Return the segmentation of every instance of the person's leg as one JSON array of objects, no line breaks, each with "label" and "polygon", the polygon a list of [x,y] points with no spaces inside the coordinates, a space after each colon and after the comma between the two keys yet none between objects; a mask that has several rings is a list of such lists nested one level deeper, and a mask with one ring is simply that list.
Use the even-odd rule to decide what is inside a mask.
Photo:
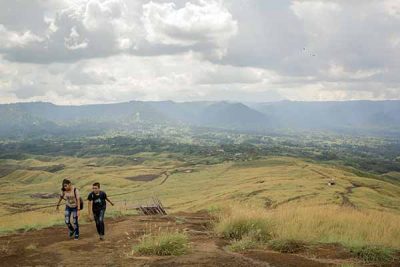
[{"label": "person's leg", "polygon": [[71,209],[67,206],[66,205],[65,212],[65,222],[69,230],[69,237],[72,237],[74,233],[74,229],[70,221],[71,213]]},{"label": "person's leg", "polygon": [[78,239],[79,237],[79,225],[78,221],[77,210],[79,208],[73,208],[72,211],[73,220],[75,231],[75,239]]},{"label": "person's leg", "polygon": [[100,236],[104,238],[105,228],[104,221],[105,209],[101,209],[100,211],[99,218],[99,232]]},{"label": "person's leg", "polygon": [[101,235],[100,232],[100,223],[99,216],[100,218],[100,213],[99,211],[95,211],[94,210],[93,215],[95,221],[97,232],[100,236]]}]

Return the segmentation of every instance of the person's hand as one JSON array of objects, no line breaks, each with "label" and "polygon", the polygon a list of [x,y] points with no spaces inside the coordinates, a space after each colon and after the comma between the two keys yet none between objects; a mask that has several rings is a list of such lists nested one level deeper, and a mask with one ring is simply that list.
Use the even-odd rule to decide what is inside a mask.
[{"label": "person's hand", "polygon": [[111,203],[112,206],[114,206],[114,203]]},{"label": "person's hand", "polygon": [[80,210],[78,208],[77,212],[77,216],[79,219],[80,215]]}]

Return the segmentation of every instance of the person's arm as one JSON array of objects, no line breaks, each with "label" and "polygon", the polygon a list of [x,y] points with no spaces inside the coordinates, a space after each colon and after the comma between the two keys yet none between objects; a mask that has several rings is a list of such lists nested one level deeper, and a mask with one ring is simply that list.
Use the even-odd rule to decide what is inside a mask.
[{"label": "person's arm", "polygon": [[93,201],[92,201],[88,199],[88,214],[90,219],[92,215],[91,212],[92,214],[92,209]]},{"label": "person's arm", "polygon": [[114,205],[114,204],[108,197],[107,195],[106,197],[106,201],[108,201],[113,207]]},{"label": "person's arm", "polygon": [[56,208],[56,210],[60,210],[59,209],[60,204],[63,199],[63,197],[64,193],[62,191],[62,194],[60,194],[58,202]]},{"label": "person's arm", "polygon": [[80,214],[80,197],[78,189],[75,189],[75,194],[77,205],[77,215],[79,218]]}]

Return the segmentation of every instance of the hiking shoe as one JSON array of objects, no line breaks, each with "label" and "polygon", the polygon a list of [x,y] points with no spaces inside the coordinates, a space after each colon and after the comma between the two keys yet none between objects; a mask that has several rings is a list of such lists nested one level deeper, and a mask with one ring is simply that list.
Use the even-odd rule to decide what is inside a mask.
[{"label": "hiking shoe", "polygon": [[74,234],[74,231],[70,231],[69,229],[69,237],[70,239],[73,238]]}]

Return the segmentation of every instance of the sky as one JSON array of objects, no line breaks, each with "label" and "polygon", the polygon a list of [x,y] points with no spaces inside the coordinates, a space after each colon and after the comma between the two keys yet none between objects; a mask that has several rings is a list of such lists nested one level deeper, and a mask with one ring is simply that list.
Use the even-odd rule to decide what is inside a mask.
[{"label": "sky", "polygon": [[289,1],[279,0],[85,0],[0,0],[0,103],[43,101],[59,104],[115,103],[134,100],[215,101],[265,102],[282,100],[319,101],[367,99],[371,100],[400,99],[400,0]]}]

